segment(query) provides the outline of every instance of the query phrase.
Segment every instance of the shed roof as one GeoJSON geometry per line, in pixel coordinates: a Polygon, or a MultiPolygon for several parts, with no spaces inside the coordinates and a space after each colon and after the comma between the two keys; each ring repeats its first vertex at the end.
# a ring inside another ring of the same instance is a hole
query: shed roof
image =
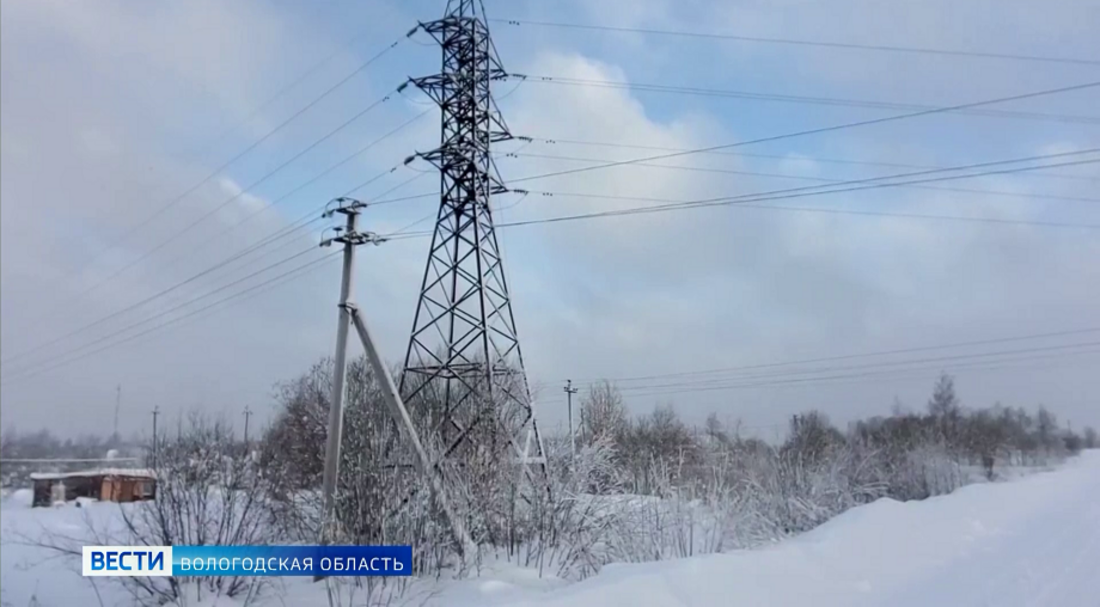
{"type": "Polygon", "coordinates": [[[74,478],[86,478],[108,476],[151,479],[156,477],[154,470],[141,469],[101,468],[103,469],[94,469],[60,473],[32,473],[28,476],[33,480],[60,480],[74,478]]]}

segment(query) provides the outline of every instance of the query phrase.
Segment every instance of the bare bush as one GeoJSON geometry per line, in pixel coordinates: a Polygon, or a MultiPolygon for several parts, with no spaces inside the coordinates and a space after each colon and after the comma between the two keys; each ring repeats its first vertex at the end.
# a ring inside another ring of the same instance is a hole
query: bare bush
{"type": "MultiPolygon", "coordinates": [[[[740,436],[738,425],[727,426],[711,415],[702,433],[691,430],[670,406],[630,419],[622,395],[608,381],[595,384],[581,401],[579,452],[572,454],[568,439],[547,442],[548,476],[523,475],[514,463],[518,430],[525,422],[510,395],[523,393],[521,384],[488,386],[476,379],[450,397],[462,405],[443,417],[443,385],[424,385],[409,411],[433,460],[438,462],[448,498],[478,547],[472,561],[458,562],[442,513],[418,486],[367,366],[360,360],[351,366],[337,509],[341,537],[352,543],[398,543],[414,545],[417,574],[463,573],[502,553],[522,565],[564,578],[579,579],[594,574],[606,563],[657,560],[753,546],[811,529],[851,508],[885,497],[907,501],[947,493],[970,481],[967,468],[978,464],[991,481],[1000,467],[1062,458],[1089,441],[1058,429],[1055,418],[1043,409],[1036,418],[1019,409],[997,407],[974,411],[962,408],[949,375],[938,380],[925,414],[902,412],[858,422],[842,433],[819,411],[792,416],[785,442],[775,445],[740,436]]],[[[282,415],[268,435],[264,463],[272,478],[282,527],[300,529],[308,537],[317,527],[318,486],[328,402],[330,366],[325,362],[281,391],[282,415]]],[[[358,582],[335,580],[346,596],[358,582]]]]}
{"type": "Polygon", "coordinates": [[[580,403],[580,424],[579,433],[581,443],[595,443],[607,437],[615,437],[625,430],[628,419],[626,409],[621,395],[618,391],[610,382],[602,381],[591,386],[580,403]]]}

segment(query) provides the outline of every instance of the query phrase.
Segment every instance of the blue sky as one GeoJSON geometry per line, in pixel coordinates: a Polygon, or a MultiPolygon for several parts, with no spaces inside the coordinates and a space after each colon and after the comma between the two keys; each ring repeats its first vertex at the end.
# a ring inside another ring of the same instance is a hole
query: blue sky
{"type": "MultiPolygon", "coordinates": [[[[392,93],[405,78],[438,71],[439,55],[423,34],[404,38],[415,23],[440,16],[443,2],[253,0],[143,3],[123,0],[86,2],[12,0],[3,4],[1,45],[2,347],[5,359],[155,294],[275,232],[329,199],[436,144],[439,119],[434,111],[290,197],[283,196],[376,138],[430,108],[418,92],[392,93]],[[393,49],[109,253],[103,249],[398,39],[393,49]],[[386,94],[392,97],[187,232],[178,233],[386,94]],[[80,295],[168,238],[174,241],[91,293],[80,295]],[[267,106],[269,97],[330,54],[332,59],[267,106]],[[279,203],[225,235],[230,226],[275,200],[279,203]]],[[[721,207],[501,230],[516,318],[540,414],[551,427],[563,420],[563,379],[624,378],[953,343],[1100,326],[1097,231],[721,207]]],[[[268,413],[272,384],[291,378],[333,348],[338,268],[326,266],[269,294],[44,373],[2,384],[3,425],[107,432],[117,384],[123,385],[124,431],[142,430],[154,404],[171,413],[197,407],[236,416],[245,404],[268,413]]],[[[525,74],[913,104],[950,105],[1100,80],[1100,67],[586,31],[491,22],[505,68],[525,74]]],[[[964,115],[937,115],[730,150],[751,155],[691,155],[666,162],[705,171],[621,167],[522,183],[559,196],[498,199],[498,222],[636,206],[644,202],[560,196],[572,193],[685,200],[803,186],[808,178],[853,179],[904,172],[906,168],[834,161],[948,166],[1098,147],[1100,125],[964,115]],[[788,173],[804,179],[752,176],[745,173],[788,173]]],[[[486,2],[490,17],[498,18],[1097,59],[1100,47],[1090,29],[1100,16],[1100,3],[811,0],[774,2],[608,2],[486,2]]],[[[728,99],[508,81],[495,90],[515,135],[666,148],[696,148],[890,115],[893,110],[728,99]]],[[[683,380],[623,381],[631,408],[642,411],[671,402],[693,423],[711,411],[767,429],[799,410],[818,407],[839,421],[888,411],[895,401],[921,408],[938,370],[925,369],[892,376],[684,392],[639,387],[683,380]]],[[[1099,424],[1093,352],[990,370],[948,363],[966,404],[1046,405],[1079,424],[1099,424]]],[[[1096,203],[905,187],[768,203],[781,205],[1100,224],[1096,203]]],[[[357,294],[390,360],[403,357],[428,242],[409,238],[362,250],[357,294]]],[[[309,247],[320,235],[315,229],[187,285],[163,298],[4,367],[4,377],[61,359],[67,352],[309,247]]],[[[547,155],[610,161],[652,156],[653,150],[539,142],[502,144],[500,151],[533,155],[498,160],[506,180],[585,165],[547,155]]],[[[1033,175],[995,176],[937,184],[946,187],[1096,199],[1095,164],[1033,175]]],[[[1097,117],[1099,89],[995,106],[1006,110],[1097,117]]],[[[378,232],[394,231],[433,213],[436,201],[429,197],[371,208],[363,223],[378,232]]],[[[422,164],[401,168],[355,193],[368,201],[428,169],[422,164]]],[[[929,354],[933,356],[1089,342],[1088,334],[929,354]]],[[[430,193],[436,178],[426,174],[385,197],[430,193]]]]}

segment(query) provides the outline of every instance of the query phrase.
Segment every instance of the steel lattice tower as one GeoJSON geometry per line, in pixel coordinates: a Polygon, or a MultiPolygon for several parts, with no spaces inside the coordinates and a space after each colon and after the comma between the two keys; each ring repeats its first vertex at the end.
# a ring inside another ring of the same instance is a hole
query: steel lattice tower
{"type": "Polygon", "coordinates": [[[522,464],[545,465],[545,457],[524,370],[517,333],[490,205],[492,196],[507,191],[490,156],[490,144],[513,139],[491,95],[491,83],[506,78],[485,22],[480,0],[449,0],[444,18],[418,26],[442,47],[442,73],[409,80],[441,107],[441,144],[436,150],[418,155],[440,171],[441,200],[400,384],[401,394],[414,412],[432,398],[438,411],[433,422],[447,456],[463,445],[495,449],[510,445],[522,464]],[[494,411],[475,411],[488,399],[494,411]],[[491,427],[485,435],[487,418],[491,427]]]}

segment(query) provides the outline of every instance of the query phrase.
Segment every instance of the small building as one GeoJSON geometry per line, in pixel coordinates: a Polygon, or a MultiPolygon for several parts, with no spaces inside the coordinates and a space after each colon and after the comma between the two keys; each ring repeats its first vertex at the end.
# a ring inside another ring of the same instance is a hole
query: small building
{"type": "Polygon", "coordinates": [[[33,482],[33,494],[32,507],[48,506],[57,501],[70,501],[81,497],[105,501],[128,502],[155,499],[156,493],[156,479],[153,471],[136,469],[96,469],[92,470],[62,473],[33,473],[29,476],[33,482]]]}

